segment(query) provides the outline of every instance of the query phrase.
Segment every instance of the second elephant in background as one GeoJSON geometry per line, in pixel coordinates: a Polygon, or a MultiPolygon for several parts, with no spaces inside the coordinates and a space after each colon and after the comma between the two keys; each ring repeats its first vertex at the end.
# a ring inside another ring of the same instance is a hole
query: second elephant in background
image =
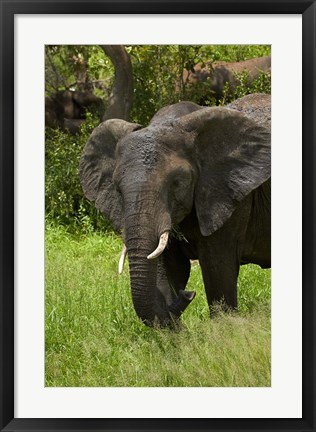
{"type": "Polygon", "coordinates": [[[204,89],[209,89],[209,94],[207,91],[203,98],[214,97],[217,104],[218,103],[226,90],[226,96],[229,96],[233,94],[240,82],[239,75],[245,73],[247,74],[247,80],[246,84],[249,88],[262,72],[267,74],[271,73],[271,56],[263,56],[265,57],[260,57],[238,62],[226,62],[220,61],[212,63],[206,63],[204,67],[200,64],[196,64],[191,70],[184,70],[182,80],[189,89],[193,90],[196,85],[200,83],[207,83],[204,89]]]}
{"type": "Polygon", "coordinates": [[[85,118],[86,110],[99,110],[102,114],[103,100],[96,96],[92,92],[86,91],[80,91],[62,90],[49,97],[45,97],[45,125],[52,128],[60,128],[69,130],[72,133],[77,133],[81,125],[85,118]]]}

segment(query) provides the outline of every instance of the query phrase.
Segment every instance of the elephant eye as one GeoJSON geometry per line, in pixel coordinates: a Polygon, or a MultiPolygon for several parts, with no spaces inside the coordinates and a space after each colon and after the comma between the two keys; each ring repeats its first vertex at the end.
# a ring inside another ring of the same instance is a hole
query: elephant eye
{"type": "Polygon", "coordinates": [[[181,161],[181,166],[180,164],[176,167],[171,167],[174,169],[171,169],[168,181],[169,193],[170,199],[176,202],[180,203],[186,200],[186,197],[190,195],[190,192],[192,188],[193,172],[190,166],[183,161],[181,161]]]}
{"type": "Polygon", "coordinates": [[[180,189],[189,187],[191,182],[191,177],[190,173],[181,173],[181,176],[176,176],[178,177],[174,178],[172,185],[174,189],[180,189]]]}
{"type": "Polygon", "coordinates": [[[181,201],[186,198],[184,197],[187,195],[188,191],[190,188],[190,179],[188,178],[182,178],[180,179],[176,179],[174,180],[172,189],[173,195],[176,201],[181,201]]]}

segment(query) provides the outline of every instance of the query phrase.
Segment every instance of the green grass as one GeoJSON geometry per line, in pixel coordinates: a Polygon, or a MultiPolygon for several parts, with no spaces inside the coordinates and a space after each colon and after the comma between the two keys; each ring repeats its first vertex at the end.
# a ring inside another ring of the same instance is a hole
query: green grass
{"type": "Polygon", "coordinates": [[[95,233],[71,235],[64,228],[48,226],[46,232],[46,296],[45,319],[46,357],[45,386],[95,387],[124,386],[192,386],[197,387],[220,386],[257,387],[270,385],[270,270],[263,270],[254,265],[242,266],[239,279],[239,312],[230,314],[219,311],[214,319],[210,321],[199,265],[193,265],[188,289],[197,291],[196,298],[183,315],[181,328],[175,332],[169,329],[158,330],[146,327],[138,320],[132,305],[127,265],[121,277],[117,273],[117,265],[122,241],[113,234],[102,235],[95,233]]]}

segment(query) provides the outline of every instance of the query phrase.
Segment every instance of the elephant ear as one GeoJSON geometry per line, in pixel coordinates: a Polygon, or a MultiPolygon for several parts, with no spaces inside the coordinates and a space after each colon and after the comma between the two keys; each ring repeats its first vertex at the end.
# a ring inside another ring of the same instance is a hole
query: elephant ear
{"type": "Polygon", "coordinates": [[[213,107],[197,111],[179,119],[182,128],[191,133],[191,139],[196,152],[200,173],[195,192],[195,207],[202,235],[207,236],[220,229],[232,214],[241,200],[267,180],[271,175],[271,138],[270,127],[266,125],[261,125],[255,120],[245,114],[232,109],[221,107],[213,107]]]}
{"type": "Polygon", "coordinates": [[[94,129],[85,146],[79,164],[79,176],[84,194],[89,200],[95,202],[96,207],[108,218],[112,221],[114,229],[118,232],[122,229],[122,205],[121,198],[113,183],[112,176],[116,165],[115,154],[117,142],[126,135],[140,128],[140,125],[129,123],[123,120],[117,119],[111,119],[102,123],[94,129]]]}

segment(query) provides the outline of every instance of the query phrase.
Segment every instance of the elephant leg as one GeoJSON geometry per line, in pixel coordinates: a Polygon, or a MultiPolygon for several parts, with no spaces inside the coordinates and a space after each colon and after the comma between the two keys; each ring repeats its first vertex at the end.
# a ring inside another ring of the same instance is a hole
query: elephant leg
{"type": "Polygon", "coordinates": [[[227,261],[227,266],[205,266],[204,260],[200,260],[205,288],[208,304],[211,310],[214,303],[224,301],[227,306],[232,309],[237,309],[237,282],[239,270],[239,266],[234,265],[234,263],[227,261]]]}
{"type": "Polygon", "coordinates": [[[166,271],[166,275],[168,279],[170,287],[177,296],[180,290],[185,290],[190,274],[191,265],[190,260],[184,253],[180,243],[178,240],[172,239],[168,246],[165,250],[163,256],[163,261],[166,271]]]}
{"type": "Polygon", "coordinates": [[[240,263],[241,252],[237,242],[227,237],[216,236],[216,232],[210,240],[211,246],[202,249],[199,255],[199,259],[203,277],[206,294],[209,307],[212,315],[212,307],[215,302],[220,302],[224,301],[227,306],[231,309],[237,309],[237,285],[240,263]]]}
{"type": "Polygon", "coordinates": [[[198,241],[199,257],[208,302],[211,312],[213,303],[223,301],[231,309],[237,309],[237,283],[243,251],[245,247],[247,226],[248,226],[252,205],[252,197],[249,195],[224,225],[224,226],[210,236],[204,238],[200,237],[198,241]]]}

